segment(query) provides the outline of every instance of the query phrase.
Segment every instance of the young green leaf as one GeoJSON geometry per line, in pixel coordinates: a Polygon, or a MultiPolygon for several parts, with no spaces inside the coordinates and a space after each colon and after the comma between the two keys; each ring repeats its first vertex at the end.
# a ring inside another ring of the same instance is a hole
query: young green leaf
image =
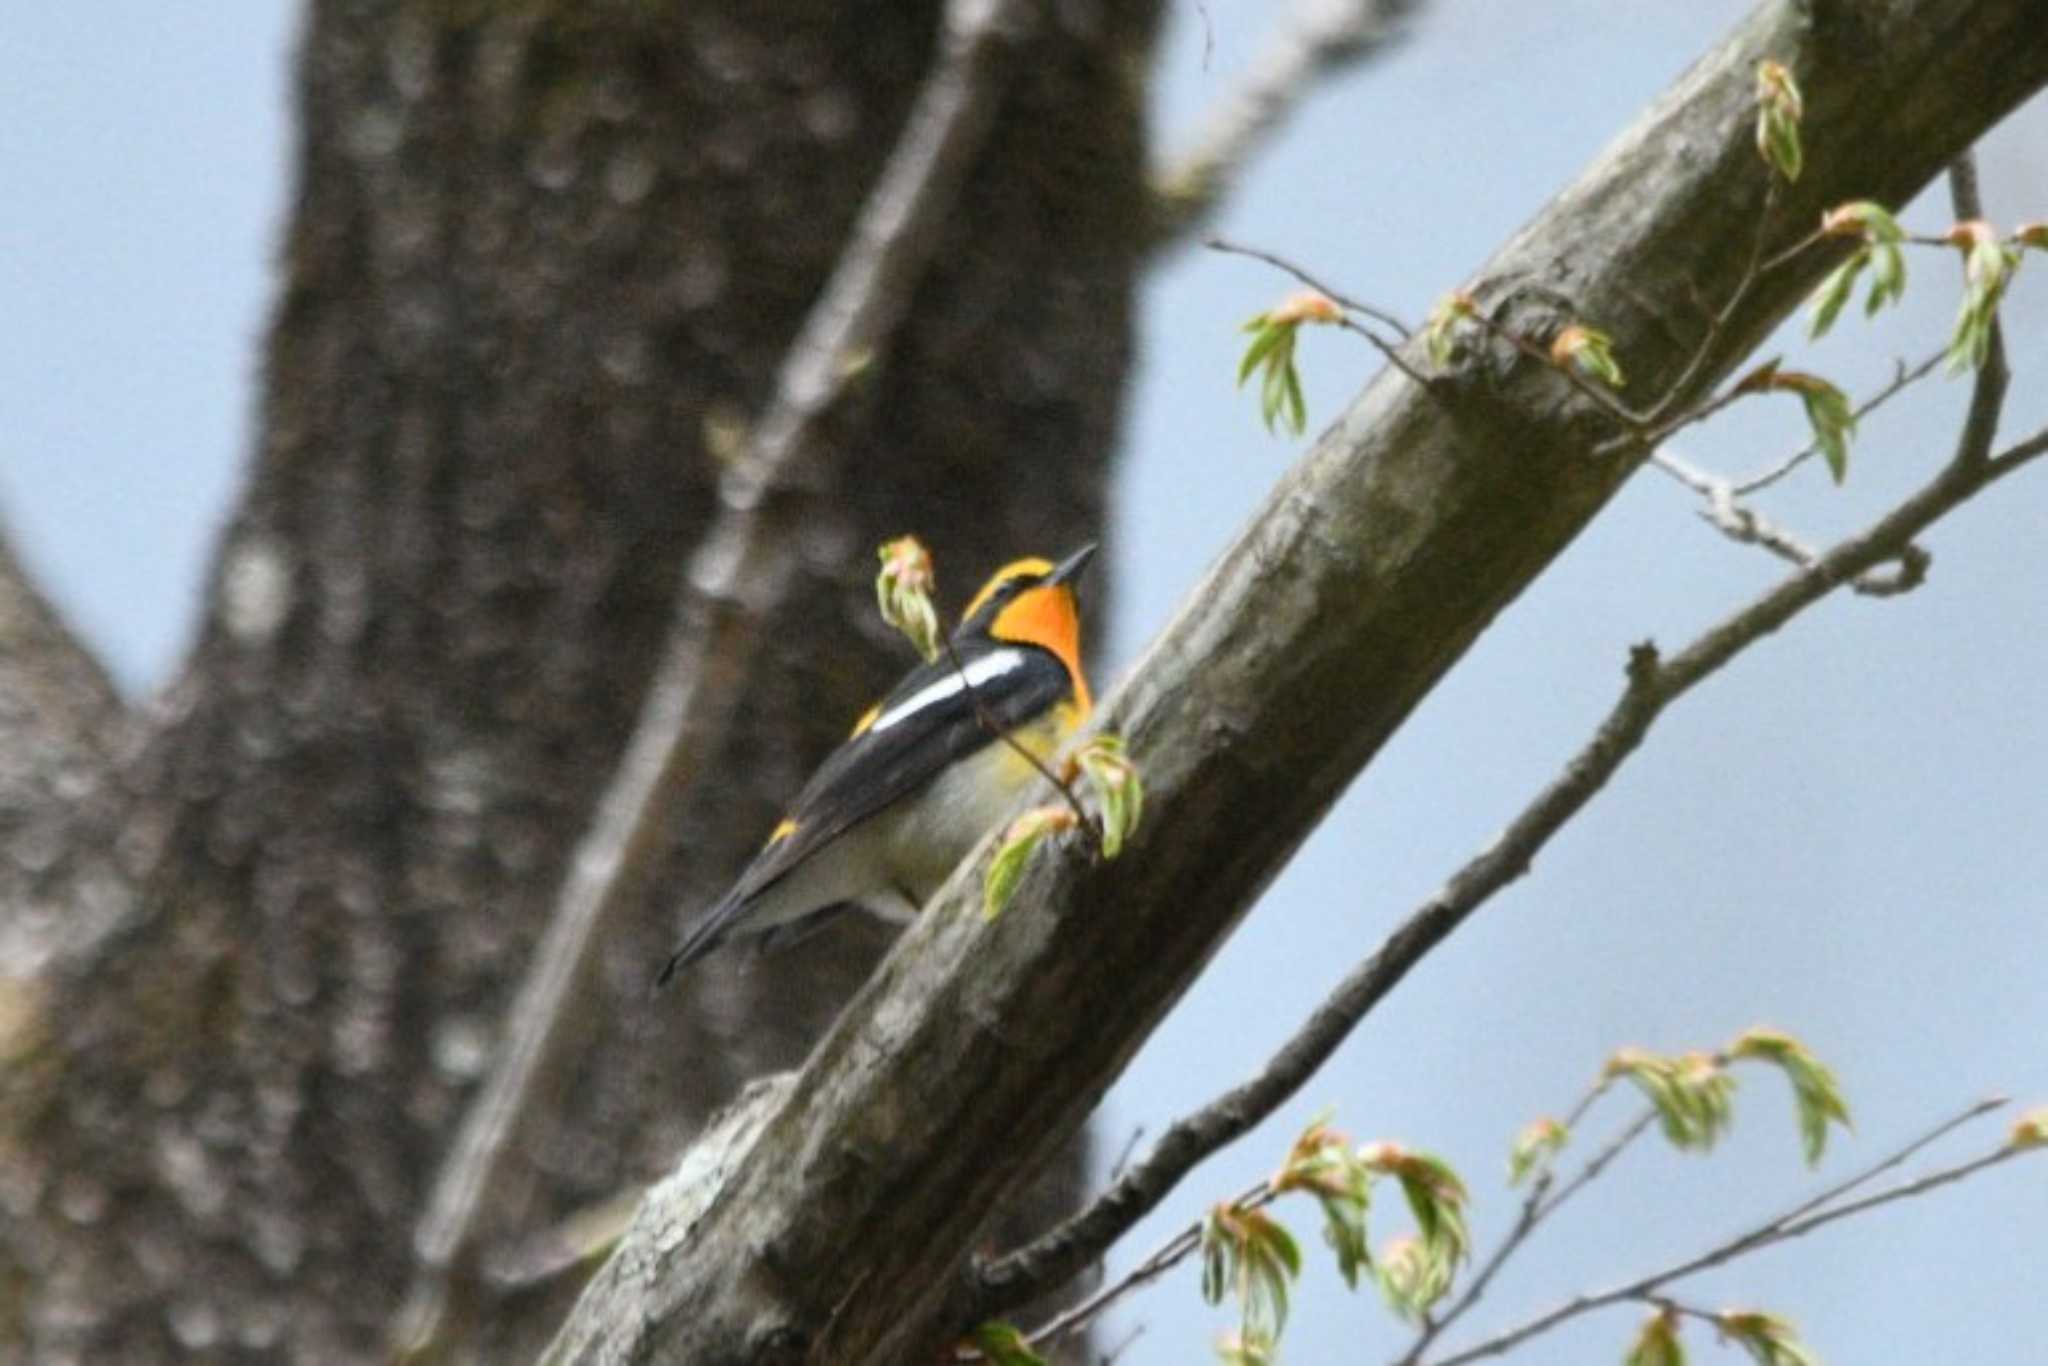
{"type": "Polygon", "coordinates": [[[1393,1288],[1399,1288],[1404,1301],[1417,1312],[1426,1309],[1448,1289],[1457,1265],[1469,1255],[1470,1241],[1465,1215],[1468,1191],[1456,1173],[1442,1158],[1389,1141],[1361,1146],[1357,1156],[1369,1171],[1397,1179],[1416,1222],[1419,1234],[1415,1251],[1402,1255],[1420,1259],[1421,1264],[1391,1269],[1382,1266],[1382,1288],[1394,1301],[1393,1288]]]}
{"type": "Polygon", "coordinates": [[[914,536],[903,536],[883,544],[877,552],[882,564],[875,583],[878,605],[883,620],[909,638],[927,663],[937,658],[941,647],[939,618],[930,598],[935,586],[935,574],[931,554],[914,536]]]}
{"type": "Polygon", "coordinates": [[[1736,1039],[1727,1052],[1732,1059],[1754,1059],[1780,1068],[1793,1088],[1806,1162],[1816,1164],[1824,1152],[1830,1122],[1850,1127],[1849,1113],[1837,1079],[1801,1042],[1782,1032],[1759,1027],[1748,1030],[1736,1039]]]}
{"type": "Polygon", "coordinates": [[[1794,393],[1802,399],[1814,438],[1836,483],[1840,483],[1846,478],[1849,444],[1856,432],[1856,418],[1846,395],[1829,381],[1808,373],[1782,370],[1774,359],[1744,377],[1736,387],[1736,392],[1780,391],[1794,393]]]}
{"type": "Polygon", "coordinates": [[[1032,853],[1048,835],[1075,827],[1076,817],[1070,808],[1060,805],[1035,808],[1017,817],[1006,831],[984,877],[984,918],[993,921],[1001,914],[1016,891],[1032,853]]]}
{"type": "Polygon", "coordinates": [[[1105,732],[1092,738],[1074,758],[1075,768],[1085,777],[1095,796],[1101,835],[1101,852],[1105,858],[1117,858],[1126,839],[1137,828],[1143,812],[1143,783],[1136,765],[1127,757],[1121,736],[1105,732]]]}
{"type": "Polygon", "coordinates": [[[1264,1331],[1277,1341],[1288,1314],[1290,1285],[1301,1273],[1301,1255],[1298,1244],[1287,1227],[1261,1210],[1246,1212],[1246,1262],[1250,1271],[1244,1308],[1246,1328],[1264,1331]]]}
{"type": "Polygon", "coordinates": [[[1306,323],[1329,324],[1341,321],[1343,313],[1335,303],[1318,292],[1304,290],[1289,296],[1279,305],[1248,320],[1242,329],[1253,336],[1240,362],[1237,381],[1240,388],[1254,373],[1260,373],[1261,416],[1269,432],[1280,426],[1299,436],[1306,428],[1306,403],[1296,363],[1296,342],[1299,328],[1306,323]]]}
{"type": "Polygon", "coordinates": [[[1861,272],[1872,262],[1871,248],[1866,245],[1847,258],[1826,276],[1811,296],[1812,308],[1808,329],[1809,339],[1817,340],[1826,334],[1851,296],[1861,272]]]}
{"type": "Polygon", "coordinates": [[[1235,1279],[1236,1245],[1221,1217],[1227,1206],[1218,1204],[1205,1214],[1201,1228],[1199,1245],[1202,1259],[1201,1293],[1206,1303],[1219,1304],[1235,1279]]]}
{"type": "Polygon", "coordinates": [[[1617,389],[1624,386],[1625,379],[1612,350],[1612,340],[1609,335],[1597,329],[1578,324],[1571,324],[1562,329],[1554,340],[1549,354],[1553,364],[1561,368],[1567,367],[1587,378],[1617,389]]]}
{"type": "Polygon", "coordinates": [[[1431,364],[1439,370],[1449,365],[1458,333],[1464,325],[1476,316],[1477,304],[1471,295],[1461,290],[1445,296],[1433,307],[1425,323],[1424,332],[1425,352],[1431,364]]]}
{"type": "Polygon", "coordinates": [[[1824,235],[1862,237],[1864,245],[1851,259],[1829,276],[1815,293],[1816,307],[1810,335],[1816,338],[1825,332],[1847,297],[1855,275],[1867,265],[1873,266],[1871,289],[1865,303],[1866,316],[1873,316],[1881,307],[1902,297],[1906,281],[1905,261],[1901,247],[1906,233],[1889,211],[1874,201],[1847,202],[1824,213],[1821,230],[1824,235]],[[1847,279],[1837,279],[1847,270],[1847,279]]]}
{"type": "Polygon", "coordinates": [[[1227,1366],[1269,1366],[1277,1359],[1276,1344],[1271,1338],[1252,1333],[1240,1331],[1225,1336],[1218,1344],[1219,1359],[1227,1366]]]}
{"type": "Polygon", "coordinates": [[[1906,281],[1905,258],[1900,246],[1891,242],[1875,242],[1870,248],[1874,256],[1875,267],[1865,305],[1865,317],[1874,316],[1886,303],[1895,303],[1903,297],[1906,281]]]}
{"type": "Polygon", "coordinates": [[[1680,1321],[1677,1315],[1669,1309],[1660,1309],[1652,1314],[1643,1324],[1624,1359],[1624,1366],[1685,1366],[1686,1356],[1679,1334],[1680,1321]]]}
{"type": "Polygon", "coordinates": [[[1450,1288],[1450,1267],[1433,1253],[1421,1238],[1402,1236],[1390,1240],[1382,1246],[1375,1263],[1376,1279],[1385,1301],[1398,1317],[1410,1321],[1419,1320],[1450,1288]]]}
{"type": "Polygon", "coordinates": [[[977,1326],[969,1336],[970,1344],[995,1366],[1047,1366],[1046,1359],[1033,1350],[1019,1329],[1006,1322],[992,1320],[977,1326]]]}
{"type": "Polygon", "coordinates": [[[1799,1341],[1794,1326],[1781,1317],[1760,1311],[1727,1310],[1714,1317],[1723,1339],[1743,1347],[1759,1366],[1818,1366],[1818,1359],[1809,1347],[1799,1341]]]}
{"type": "Polygon", "coordinates": [[[1860,236],[1868,241],[1898,243],[1905,241],[1905,231],[1888,210],[1873,201],[1864,200],[1844,203],[1824,212],[1822,219],[1822,234],[1830,236],[1860,236]]]}
{"type": "Polygon", "coordinates": [[[1270,1345],[1278,1340],[1288,1313],[1290,1283],[1300,1275],[1300,1250],[1288,1229],[1261,1209],[1247,1209],[1227,1202],[1213,1207],[1205,1217],[1199,1238],[1203,1264],[1202,1293],[1210,1303],[1219,1303],[1227,1293],[1236,1296],[1241,1317],[1240,1337],[1247,1342],[1270,1345]]]}
{"type": "Polygon", "coordinates": [[[1948,351],[1948,369],[1951,374],[1982,367],[1989,358],[1992,334],[2001,300],[2021,262],[2020,248],[1999,241],[1995,229],[1979,219],[1956,224],[1945,237],[1965,255],[1965,290],[1948,351]]]}
{"type": "Polygon", "coordinates": [[[1636,1049],[1622,1049],[1612,1056],[1606,1066],[1606,1076],[1625,1078],[1635,1084],[1655,1110],[1667,1140],[1682,1151],[1707,1151],[1732,1123],[1732,1095],[1736,1082],[1710,1055],[1694,1052],[1671,1058],[1636,1049]]]}
{"type": "Polygon", "coordinates": [[[1803,98],[1789,69],[1778,61],[1764,60],[1757,67],[1757,88],[1758,114],[1756,130],[1757,147],[1764,160],[1787,181],[1797,181],[1802,170],[1803,158],[1798,128],[1803,114],[1803,98]]]}
{"type": "Polygon", "coordinates": [[[1350,1288],[1355,1289],[1360,1271],[1370,1269],[1371,1261],[1366,1223],[1373,1175],[1350,1146],[1349,1140],[1318,1118],[1298,1137],[1281,1169],[1270,1183],[1275,1194],[1298,1190],[1309,1192],[1317,1199],[1325,1216],[1324,1238],[1336,1254],[1339,1271],[1350,1288]]]}
{"type": "Polygon", "coordinates": [[[1511,1146],[1508,1180],[1510,1186],[1518,1186],[1535,1171],[1548,1169],[1569,1140],[1571,1131],[1561,1122],[1551,1117],[1542,1117],[1531,1122],[1518,1132],[1511,1146]]]}

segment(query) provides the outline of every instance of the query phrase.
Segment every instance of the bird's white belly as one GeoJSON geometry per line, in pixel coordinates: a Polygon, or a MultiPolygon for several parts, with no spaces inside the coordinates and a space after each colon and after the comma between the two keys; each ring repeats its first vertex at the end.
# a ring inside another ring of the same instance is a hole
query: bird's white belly
{"type": "Polygon", "coordinates": [[[949,767],[901,816],[892,820],[886,836],[889,867],[900,888],[920,905],[937,889],[979,839],[1006,817],[1036,773],[1009,745],[996,742],[949,767]]]}

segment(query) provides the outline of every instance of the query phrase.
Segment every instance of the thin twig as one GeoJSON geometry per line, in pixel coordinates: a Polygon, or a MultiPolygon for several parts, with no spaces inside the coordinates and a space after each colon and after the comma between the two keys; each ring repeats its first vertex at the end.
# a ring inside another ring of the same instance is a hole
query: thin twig
{"type": "Polygon", "coordinates": [[[1017,739],[1012,730],[1001,725],[986,705],[976,686],[969,677],[949,636],[941,636],[946,654],[976,711],[977,718],[985,731],[1020,756],[1035,770],[1058,790],[1099,854],[1102,848],[1102,833],[1099,823],[1088,813],[1070,784],[1053,771],[1039,756],[1017,739]]]}
{"type": "Polygon", "coordinates": [[[1385,51],[1403,32],[1403,21],[1421,0],[1298,0],[1253,61],[1246,78],[1207,115],[1191,149],[1154,176],[1155,245],[1170,245],[1183,239],[1215,212],[1253,157],[1325,75],[1385,51]]]}
{"type": "Polygon", "coordinates": [[[1352,970],[1257,1074],[1167,1128],[1149,1154],[1083,1209],[1034,1242],[977,1268],[973,1320],[984,1318],[1064,1283],[1086,1266],[1163,1199],[1197,1163],[1246,1132],[1291,1097],[1410,970],[1498,891],[1521,876],[1553,835],[1596,795],[1642,742],[1662,710],[1840,585],[1900,554],[1927,527],[1998,480],[2048,451],[2048,429],[1986,461],[1950,462],[1933,479],[1864,531],[1846,539],[1718,623],[1667,660],[1647,643],[1631,652],[1627,687],[1589,741],[1492,843],[1458,870],[1437,893],[1412,912],[1369,958],[1352,970]]]}
{"type": "MultiPolygon", "coordinates": [[[[1733,289],[1720,308],[1709,315],[1707,330],[1684,367],[1659,401],[1643,416],[1647,425],[1663,424],[1670,409],[1689,391],[1707,363],[1724,329],[1762,276],[1777,271],[1821,239],[1818,229],[1766,261],[1762,256],[1778,205],[1779,183],[1774,175],[1767,183],[1764,200],[1758,212],[1749,258],[1733,289]]],[[[1649,441],[1652,446],[1676,429],[1668,424],[1649,441]]]]}
{"type": "MultiPolygon", "coordinates": [[[[1826,1225],[1957,1182],[2030,1150],[2005,1142],[1991,1152],[1851,1202],[1817,1210],[1812,1199],[1696,1256],[1608,1291],[1577,1296],[1553,1309],[1451,1355],[1435,1360],[1430,1366],[1456,1366],[1502,1353],[1572,1318],[1619,1303],[1651,1299],[1665,1285],[1755,1251],[1806,1235],[1826,1225]]],[[[1838,1190],[1850,1189],[1895,1166],[1942,1135],[2004,1102],[1980,1102],[1894,1153],[1838,1190]]]]}
{"type": "MultiPolygon", "coordinates": [[[[1515,1223],[1500,1245],[1477,1270],[1458,1299],[1440,1315],[1426,1319],[1407,1353],[1400,1359],[1399,1366],[1414,1366],[1439,1336],[1478,1303],[1498,1271],[1523,1244],[1539,1224],[1600,1175],[1649,1128],[1656,1118],[1655,1108],[1648,1108],[1586,1162],[1580,1171],[1556,1193],[1555,1198],[1547,1199],[1554,1176],[1554,1166],[1547,1163],[1531,1184],[1515,1223]]],[[[1565,1122],[1567,1130],[1575,1130],[1594,1101],[1609,1088],[1605,1078],[1589,1091],[1565,1122]]]]}
{"type": "MultiPolygon", "coordinates": [[[[1084,1328],[1112,1304],[1130,1292],[1164,1274],[1200,1248],[1202,1223],[1198,1220],[1172,1235],[1124,1276],[1050,1320],[1028,1336],[1034,1345],[1050,1346],[1084,1328]]],[[[1278,1197],[1267,1180],[1259,1181],[1229,1202],[1230,1208],[1242,1212],[1263,1208],[1278,1197]]]]}
{"type": "Polygon", "coordinates": [[[1135,1125],[1117,1157],[1108,1170],[1108,1179],[1113,1181],[1119,1178],[1130,1162],[1145,1132],[1144,1125],[1135,1125]]]}
{"type": "MultiPolygon", "coordinates": [[[[1892,380],[1853,411],[1858,422],[1903,391],[1931,374],[1947,355],[1945,346],[1909,368],[1902,360],[1898,363],[1892,380]]],[[[1759,473],[1731,483],[1732,492],[1739,497],[1756,493],[1783,478],[1820,451],[1819,442],[1812,441],[1782,460],[1759,473]]]]}
{"type": "Polygon", "coordinates": [[[506,1018],[511,1030],[495,1070],[473,1101],[431,1187],[414,1239],[417,1271],[393,1338],[398,1354],[418,1352],[436,1340],[453,1291],[470,1283],[480,1214],[490,1206],[516,1129],[560,1051],[564,1010],[592,952],[657,854],[665,816],[696,765],[694,747],[718,738],[735,700],[741,661],[755,646],[765,612],[794,572],[789,532],[765,513],[781,500],[818,443],[823,419],[860,371],[847,357],[883,354],[934,252],[1005,88],[999,61],[1028,5],[1024,0],[955,0],[948,6],[937,58],[834,270],[785,356],[773,398],[753,431],[748,458],[726,472],[718,517],[690,560],[663,653],[623,757],[572,857],[550,921],[506,1018]],[[728,667],[704,667],[715,656],[728,667]]]}
{"type": "Polygon", "coordinates": [[[1481,309],[1466,314],[1495,337],[1505,341],[1526,357],[1560,375],[1568,384],[1628,430],[1625,438],[1632,443],[1641,439],[1640,432],[1650,419],[1635,412],[1605,388],[1582,374],[1571,364],[1559,362],[1544,348],[1519,332],[1494,319],[1481,309]]]}
{"type": "Polygon", "coordinates": [[[1413,329],[1395,314],[1342,293],[1310,273],[1298,264],[1273,252],[1212,235],[1204,240],[1204,247],[1222,254],[1235,255],[1259,261],[1280,270],[1332,300],[1346,310],[1364,315],[1394,330],[1404,342],[1410,337],[1413,329]]]}
{"type": "Polygon", "coordinates": [[[2001,1095],[1981,1099],[1876,1163],[1825,1189],[1790,1210],[1783,1218],[1787,1221],[1795,1221],[1829,1205],[1910,1159],[1921,1151],[1963,1126],[2008,1104],[2009,1100],[2001,1095]]]}
{"type": "Polygon", "coordinates": [[[1398,347],[1413,334],[1397,315],[1336,291],[1320,281],[1299,265],[1273,253],[1213,236],[1205,240],[1205,246],[1220,253],[1238,255],[1261,261],[1285,272],[1337,304],[1344,314],[1339,320],[1340,326],[1364,339],[1377,350],[1389,364],[1426,391],[1436,393],[1438,388],[1432,378],[1413,367],[1400,353],[1398,347]],[[1399,342],[1389,342],[1370,328],[1359,323],[1350,314],[1359,314],[1398,333],[1399,342]]]}
{"type": "Polygon", "coordinates": [[[1644,1133],[1658,1117],[1654,1107],[1646,1109],[1608,1144],[1597,1152],[1574,1177],[1558,1190],[1554,1197],[1540,1205],[1537,1214],[1539,1220],[1550,1216],[1569,1199],[1596,1179],[1644,1133]]]}
{"type": "MultiPolygon", "coordinates": [[[[1740,484],[1701,469],[1664,445],[1650,454],[1649,463],[1700,495],[1705,502],[1698,515],[1735,542],[1759,546],[1793,564],[1806,568],[1818,555],[1808,543],[1743,500],[1743,493],[1772,484],[1820,449],[1815,441],[1756,479],[1740,484]]],[[[1879,567],[1859,574],[1851,586],[1865,596],[1889,597],[1914,589],[1923,581],[1932,558],[1921,547],[1909,544],[1896,555],[1893,569],[1879,567]]],[[[1956,457],[1966,450],[1984,453],[1989,435],[1995,431],[1995,415],[2004,398],[2005,377],[1987,368],[1980,373],[1956,457]]],[[[1938,351],[1910,369],[1901,362],[1893,380],[1854,411],[1858,421],[1932,371],[1946,353],[1938,351]]]]}

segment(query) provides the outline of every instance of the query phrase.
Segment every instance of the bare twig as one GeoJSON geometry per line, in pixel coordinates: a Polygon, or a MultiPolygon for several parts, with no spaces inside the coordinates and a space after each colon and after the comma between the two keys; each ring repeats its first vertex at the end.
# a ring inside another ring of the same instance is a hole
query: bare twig
{"type": "Polygon", "coordinates": [[[1236,255],[1259,261],[1280,270],[1332,300],[1346,310],[1361,314],[1390,328],[1404,341],[1412,334],[1412,329],[1398,316],[1339,291],[1313,275],[1297,263],[1270,251],[1246,245],[1218,236],[1210,236],[1203,241],[1206,248],[1222,254],[1236,255]]]}
{"type": "MultiPolygon", "coordinates": [[[[1533,1182],[1511,1230],[1491,1256],[1477,1270],[1459,1298],[1440,1315],[1426,1319],[1409,1351],[1400,1359],[1399,1366],[1414,1366],[1437,1338],[1476,1304],[1502,1266],[1526,1241],[1540,1223],[1600,1175],[1657,1120],[1655,1108],[1647,1108],[1610,1142],[1597,1151],[1571,1180],[1558,1190],[1554,1198],[1546,1200],[1554,1174],[1548,1166],[1533,1182]]],[[[1604,1080],[1591,1091],[1565,1124],[1575,1129],[1586,1108],[1607,1088],[1604,1080]]]]}
{"type": "Polygon", "coordinates": [[[1749,647],[1846,582],[1902,553],[1923,530],[1985,488],[2048,451],[2048,429],[1988,460],[1955,461],[1866,530],[1843,540],[1666,659],[1649,643],[1633,649],[1624,692],[1586,745],[1488,847],[1465,864],[1335,988],[1259,1073],[1168,1127],[1150,1153],[1086,1207],[1038,1240],[979,1268],[975,1318],[987,1317],[1069,1280],[1160,1202],[1197,1163],[1250,1129],[1291,1097],[1410,970],[1499,890],[1522,876],[1548,840],[1597,794],[1641,743],[1662,711],[1749,647]]]}
{"type": "Polygon", "coordinates": [[[1824,1189],[1789,1211],[1783,1218],[1787,1221],[1795,1221],[1829,1205],[1892,1170],[1957,1129],[2009,1103],[2006,1097],[1992,1096],[1978,1101],[1879,1161],[1833,1186],[1824,1189]]]}
{"type": "Polygon", "coordinates": [[[941,639],[947,657],[974,706],[977,717],[984,731],[1018,755],[1059,792],[1098,853],[1102,850],[1102,827],[1087,811],[1072,787],[1039,756],[1016,738],[1012,730],[1003,726],[988,709],[975,685],[967,673],[949,636],[942,634],[941,639]]]}
{"type": "Polygon", "coordinates": [[[1398,316],[1330,288],[1297,264],[1270,252],[1212,236],[1205,240],[1204,246],[1221,253],[1239,255],[1263,262],[1283,271],[1337,304],[1344,314],[1337,320],[1341,327],[1361,337],[1377,350],[1390,365],[1428,392],[1437,393],[1435,382],[1408,362],[1400,353],[1399,346],[1412,336],[1411,330],[1398,316]],[[1353,313],[1394,330],[1399,340],[1391,342],[1357,321],[1353,313]]]}
{"type": "Polygon", "coordinates": [[[549,924],[507,1018],[511,1032],[496,1069],[471,1105],[433,1186],[414,1239],[418,1272],[396,1335],[399,1351],[413,1352],[433,1341],[454,1288],[471,1279],[477,1225],[505,1162],[510,1139],[556,1055],[563,1008],[592,951],[657,852],[663,817],[696,764],[695,747],[719,736],[764,613],[788,580],[794,566],[787,529],[773,513],[817,445],[821,418],[839,401],[860,370],[849,358],[882,354],[930,260],[1001,96],[1000,58],[1028,6],[1023,0],[952,0],[934,67],[831,276],[785,358],[774,397],[754,429],[748,456],[724,477],[721,512],[689,563],[660,664],[623,757],[574,856],[549,924]]]}
{"type": "MultiPolygon", "coordinates": [[[[1117,1300],[1168,1271],[1200,1248],[1202,1224],[1197,1220],[1170,1237],[1122,1277],[1048,1321],[1029,1335],[1034,1345],[1054,1345],[1086,1327],[1117,1300]]],[[[1243,1212],[1262,1208],[1277,1198],[1269,1181],[1261,1180],[1229,1202],[1232,1208],[1243,1212]]]]}
{"type": "MultiPolygon", "coordinates": [[[[1912,385],[1927,377],[1947,357],[1945,346],[1909,368],[1902,359],[1896,368],[1893,379],[1855,410],[1853,415],[1859,421],[1912,385]]],[[[1735,496],[1751,495],[1782,479],[1820,451],[1820,444],[1815,440],[1757,474],[1730,483],[1735,496]]]]}
{"type": "Polygon", "coordinates": [[[1155,175],[1156,243],[1165,246],[1182,240],[1217,209],[1251,159],[1324,75],[1383,52],[1403,34],[1405,21],[1421,0],[1298,0],[1268,41],[1241,84],[1207,115],[1192,149],[1155,175]]]}
{"type": "Polygon", "coordinates": [[[1580,1314],[1630,1301],[1658,1301],[1657,1293],[1663,1286],[1755,1251],[1811,1233],[1826,1225],[1957,1182],[2028,1151],[2008,1142],[1983,1155],[1848,1203],[1828,1205],[1828,1201],[1896,1166],[1944,1134],[2005,1102],[1980,1101],[1829,1193],[1808,1201],[1698,1255],[1611,1290],[1577,1296],[1549,1311],[1454,1354],[1436,1360],[1431,1366],[1455,1366],[1500,1354],[1580,1314]]]}
{"type": "MultiPolygon", "coordinates": [[[[1819,553],[1804,540],[1735,495],[1734,487],[1723,477],[1706,472],[1666,447],[1651,454],[1650,464],[1700,494],[1706,504],[1697,513],[1706,522],[1737,543],[1756,545],[1799,567],[1811,566],[1819,553]]],[[[1858,575],[1851,585],[1857,593],[1877,597],[1895,596],[1920,586],[1932,557],[1919,547],[1908,544],[1895,558],[1895,566],[1889,570],[1879,567],[1858,575]]]]}
{"type": "MultiPolygon", "coordinates": [[[[1774,176],[1768,183],[1746,267],[1721,307],[1709,315],[1707,329],[1684,368],[1655,405],[1644,416],[1645,425],[1658,425],[1658,430],[1649,437],[1653,445],[1683,426],[1700,419],[1706,414],[1701,408],[1671,416],[1671,408],[1681,400],[1701,374],[1725,328],[1760,279],[1792,261],[1820,240],[1822,235],[1817,229],[1766,261],[1763,254],[1778,203],[1779,183],[1774,176]]],[[[1709,411],[1714,406],[1711,399],[1705,410],[1709,411]]]]}

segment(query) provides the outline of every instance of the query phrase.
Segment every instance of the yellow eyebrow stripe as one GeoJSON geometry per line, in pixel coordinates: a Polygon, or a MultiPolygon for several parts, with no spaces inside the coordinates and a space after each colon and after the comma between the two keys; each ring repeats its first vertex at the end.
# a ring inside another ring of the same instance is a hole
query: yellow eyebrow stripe
{"type": "Polygon", "coordinates": [[[1043,577],[1050,574],[1055,566],[1049,561],[1036,557],[1028,557],[1006,564],[990,578],[962,612],[962,621],[972,617],[1005,584],[1015,579],[1028,576],[1043,577]]]}
{"type": "Polygon", "coordinates": [[[799,824],[794,819],[784,818],[773,830],[764,845],[764,850],[788,838],[796,832],[799,824]]]}
{"type": "Polygon", "coordinates": [[[871,728],[882,712],[882,705],[877,703],[862,714],[851,731],[849,738],[856,738],[867,732],[871,728]]]}

